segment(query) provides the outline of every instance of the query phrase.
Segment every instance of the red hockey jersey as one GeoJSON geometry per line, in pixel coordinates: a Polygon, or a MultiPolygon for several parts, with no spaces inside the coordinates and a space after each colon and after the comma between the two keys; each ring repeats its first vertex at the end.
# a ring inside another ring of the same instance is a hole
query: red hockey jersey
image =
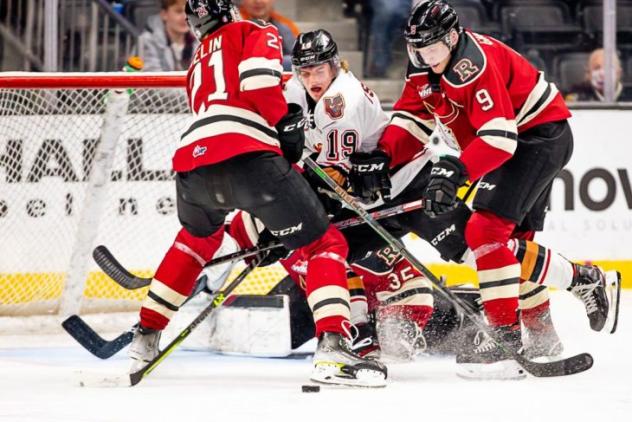
{"type": "Polygon", "coordinates": [[[461,156],[470,180],[475,180],[498,167],[512,156],[516,149],[518,134],[540,124],[567,119],[571,115],[554,84],[547,82],[542,74],[519,54],[501,42],[487,36],[465,31],[460,36],[459,43],[443,75],[436,75],[431,70],[409,67],[404,90],[394,107],[392,118],[379,143],[380,147],[391,156],[393,167],[408,161],[423,148],[434,128],[434,116],[438,117],[452,132],[463,151],[461,156]]]}
{"type": "Polygon", "coordinates": [[[187,95],[193,116],[181,139],[173,158],[173,169],[178,172],[188,171],[201,166],[219,162],[243,153],[268,150],[280,153],[278,135],[274,126],[288,110],[282,91],[282,59],[281,40],[277,30],[273,25],[250,21],[240,21],[226,25],[203,39],[194,56],[187,75],[187,95]]]}

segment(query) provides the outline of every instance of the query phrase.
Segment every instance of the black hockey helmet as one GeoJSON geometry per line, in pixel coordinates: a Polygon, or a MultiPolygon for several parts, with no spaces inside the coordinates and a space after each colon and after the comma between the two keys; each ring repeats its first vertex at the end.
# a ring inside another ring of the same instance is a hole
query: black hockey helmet
{"type": "Polygon", "coordinates": [[[295,68],[299,68],[309,66],[313,66],[331,61],[336,69],[339,67],[340,61],[338,53],[338,47],[330,33],[323,29],[319,29],[314,31],[300,33],[295,42],[292,51],[292,64],[295,68]]]}
{"type": "Polygon", "coordinates": [[[453,7],[444,0],[430,0],[419,4],[413,9],[407,23],[404,35],[407,42],[409,56],[414,65],[419,67],[424,64],[416,50],[438,42],[442,41],[451,49],[453,48],[449,40],[449,33],[454,29],[460,32],[461,30],[457,13],[453,7]]]}
{"type": "Polygon", "coordinates": [[[419,4],[413,10],[407,22],[404,34],[407,42],[417,48],[421,48],[445,39],[452,29],[460,30],[458,15],[453,7],[443,0],[431,0],[419,4]]]}
{"type": "Polygon", "coordinates": [[[188,23],[197,38],[200,40],[205,36],[211,33],[228,23],[240,20],[240,16],[238,10],[233,4],[231,0],[188,0],[185,9],[188,23]]]}

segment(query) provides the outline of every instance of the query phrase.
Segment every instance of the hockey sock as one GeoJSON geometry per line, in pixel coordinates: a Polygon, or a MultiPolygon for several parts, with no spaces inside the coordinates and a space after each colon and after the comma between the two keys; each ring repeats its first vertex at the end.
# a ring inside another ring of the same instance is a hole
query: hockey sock
{"type": "Polygon", "coordinates": [[[159,266],[153,279],[147,296],[143,302],[140,312],[140,322],[143,327],[159,330],[164,329],[171,318],[191,293],[196,279],[205,263],[211,259],[221,244],[224,231],[223,227],[207,238],[197,238],[188,233],[185,229],[181,229],[159,266]]]}
{"type": "Polygon", "coordinates": [[[513,231],[515,224],[492,213],[484,211],[476,211],[468,222],[465,233],[466,240],[475,257],[479,282],[480,293],[487,318],[491,326],[503,326],[512,325],[517,322],[517,314],[521,266],[511,250],[507,246],[508,239],[513,231]]]}
{"type": "Polygon", "coordinates": [[[566,290],[572,283],[574,272],[573,264],[565,258],[549,249],[530,241],[511,239],[508,243],[508,247],[513,250],[518,260],[522,262],[521,278],[541,285],[554,286],[566,290]]]}
{"type": "Polygon", "coordinates": [[[550,314],[550,303],[548,300],[539,305],[531,308],[523,309],[521,307],[521,319],[524,326],[528,329],[534,331],[547,331],[554,330],[553,323],[550,314]]]}
{"type": "Polygon", "coordinates": [[[330,225],[326,233],[319,239],[299,250],[308,262],[306,281],[306,291],[308,303],[312,311],[316,328],[316,337],[320,337],[321,333],[328,332],[340,333],[345,336],[349,336],[350,304],[350,296],[346,276],[346,264],[345,260],[348,250],[347,243],[340,232],[330,225]]]}
{"type": "Polygon", "coordinates": [[[350,295],[350,313],[351,317],[350,319],[351,323],[355,325],[368,323],[368,306],[367,299],[363,283],[362,278],[354,273],[349,272],[347,276],[347,282],[350,295]]]}

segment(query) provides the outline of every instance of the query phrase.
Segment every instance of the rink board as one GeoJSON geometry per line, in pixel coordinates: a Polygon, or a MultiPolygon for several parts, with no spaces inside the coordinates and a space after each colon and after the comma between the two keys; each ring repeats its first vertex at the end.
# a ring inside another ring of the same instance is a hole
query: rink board
{"type": "MultiPolygon", "coordinates": [[[[617,269],[623,273],[623,287],[632,288],[632,171],[631,166],[632,146],[626,138],[627,123],[632,119],[632,111],[618,110],[577,110],[571,120],[575,137],[575,148],[573,156],[560,178],[555,181],[545,229],[535,240],[560,252],[570,259],[603,264],[606,269],[617,269]]],[[[11,207],[7,216],[0,214],[0,223],[4,245],[11,245],[0,258],[0,304],[21,303],[29,302],[38,292],[46,291],[47,299],[53,299],[61,295],[67,261],[55,258],[55,251],[68,251],[72,247],[73,235],[56,238],[54,244],[47,244],[51,264],[43,265],[44,260],[38,259],[43,249],[43,240],[57,220],[52,212],[57,208],[61,213],[65,205],[62,199],[51,198],[51,192],[31,182],[28,187],[33,198],[47,199],[49,214],[40,218],[31,218],[27,227],[20,227],[12,218],[15,207],[11,207]],[[30,287],[16,290],[14,286],[26,284],[30,287]],[[25,236],[24,230],[30,231],[30,236],[25,236]],[[31,257],[24,261],[24,253],[31,257]],[[33,267],[24,268],[24,262],[33,267]]],[[[171,206],[162,208],[157,205],[165,197],[173,197],[173,183],[169,181],[131,181],[119,180],[115,185],[124,192],[133,192],[139,204],[135,214],[111,212],[104,218],[111,220],[108,225],[122,232],[143,232],[142,243],[104,241],[129,268],[144,275],[149,275],[170,243],[177,226],[172,201],[167,201],[171,206]],[[152,191],[152,197],[143,196],[152,191]]],[[[450,283],[474,282],[476,276],[471,269],[459,266],[443,264],[433,249],[415,240],[413,248],[420,258],[437,274],[446,276],[450,283]]],[[[118,289],[91,264],[85,295],[117,300],[130,293],[118,289]]],[[[152,156],[152,142],[144,143],[144,168],[167,171],[168,160],[161,156],[159,164],[147,159],[152,156]]],[[[11,193],[20,188],[17,183],[0,193],[0,199],[11,205],[11,193]]],[[[60,192],[71,192],[77,188],[77,182],[60,182],[60,192]]],[[[133,293],[132,301],[142,296],[141,291],[133,293]]],[[[0,139],[0,154],[5,146],[4,139],[0,139]]],[[[115,204],[109,204],[108,208],[115,208],[115,204]]]]}

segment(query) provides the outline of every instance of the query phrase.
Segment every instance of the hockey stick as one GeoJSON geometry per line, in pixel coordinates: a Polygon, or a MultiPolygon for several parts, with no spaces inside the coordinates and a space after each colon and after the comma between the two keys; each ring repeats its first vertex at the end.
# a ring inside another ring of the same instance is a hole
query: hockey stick
{"type": "MultiPolygon", "coordinates": [[[[134,327],[110,341],[104,339],[97,333],[78,315],[72,315],[61,324],[67,332],[83,347],[94,355],[102,359],[108,359],[132,342],[134,327]]],[[[105,246],[101,245],[96,247],[93,252],[93,257],[101,269],[117,283],[123,287],[131,290],[141,288],[149,285],[152,279],[135,276],[124,268],[105,246]]],[[[212,260],[204,267],[209,267],[231,261],[246,258],[280,246],[280,244],[274,244],[263,247],[258,247],[247,249],[212,260]]],[[[376,219],[381,219],[422,208],[422,200],[417,200],[370,213],[376,219]]],[[[335,223],[336,227],[343,229],[356,226],[365,223],[360,217],[354,217],[335,223]]],[[[198,281],[194,292],[187,301],[203,290],[204,285],[198,281]]],[[[329,190],[330,194],[336,195],[329,190]]]]}
{"type": "MultiPolygon", "coordinates": [[[[104,339],[97,333],[78,315],[73,315],[62,322],[62,327],[85,349],[95,356],[101,359],[107,359],[114,355],[131,343],[136,325],[118,336],[114,339],[109,341],[104,339]]],[[[193,292],[184,303],[189,301],[206,288],[205,280],[198,279],[193,292]]]]}
{"type": "MultiPolygon", "coordinates": [[[[93,252],[93,257],[95,261],[102,270],[119,285],[126,289],[131,290],[137,289],[148,286],[151,282],[152,278],[148,278],[136,276],[129,272],[113,255],[106,246],[100,245],[95,248],[93,252]]],[[[280,247],[281,243],[275,243],[264,246],[254,247],[216,258],[209,262],[203,267],[207,268],[224,263],[239,260],[253,256],[265,251],[280,247]]],[[[370,213],[377,220],[423,208],[423,201],[417,200],[370,213]]],[[[364,224],[364,221],[359,217],[353,217],[333,224],[337,227],[342,230],[364,224]]]]}
{"type": "Polygon", "coordinates": [[[264,257],[260,256],[252,261],[227,287],[217,293],[213,299],[188,326],[177,335],[165,348],[160,351],[158,355],[138,371],[128,374],[112,377],[101,377],[81,381],[80,386],[134,386],[144,379],[193,332],[197,326],[205,320],[212,311],[224,303],[229,296],[238,286],[260,263],[264,257]]]}
{"type": "Polygon", "coordinates": [[[319,176],[340,198],[386,241],[393,250],[400,254],[429,279],[435,289],[454,304],[460,310],[481,330],[490,336],[496,344],[500,347],[526,371],[536,377],[547,377],[569,375],[585,371],[593,366],[593,357],[587,353],[583,353],[558,361],[542,363],[530,361],[509,347],[492,331],[488,327],[479,315],[469,306],[440,283],[439,279],[408,251],[402,242],[393,236],[385,229],[362,208],[357,204],[357,200],[343,189],[320,168],[309,156],[302,161],[319,176]]]}
{"type": "MultiPolygon", "coordinates": [[[[112,254],[107,247],[103,245],[99,245],[93,251],[93,257],[98,266],[113,280],[122,287],[129,290],[139,289],[150,285],[153,278],[148,278],[136,276],[129,272],[112,254]]],[[[283,246],[279,243],[256,247],[243,250],[214,259],[207,263],[204,268],[215,266],[224,263],[244,259],[275,248],[283,246]]]]}

